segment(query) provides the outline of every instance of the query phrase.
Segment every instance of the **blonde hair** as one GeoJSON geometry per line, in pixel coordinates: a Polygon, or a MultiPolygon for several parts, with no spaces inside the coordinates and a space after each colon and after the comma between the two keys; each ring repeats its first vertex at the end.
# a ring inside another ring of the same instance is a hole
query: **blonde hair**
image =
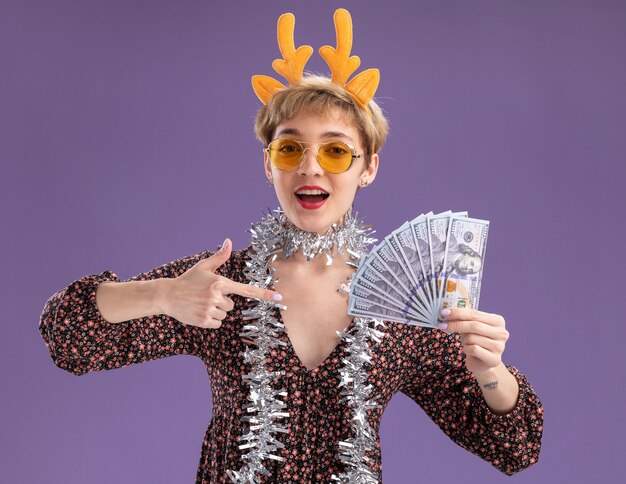
{"type": "Polygon", "coordinates": [[[328,77],[310,74],[302,78],[297,84],[275,92],[267,104],[262,106],[257,112],[254,128],[257,139],[266,147],[272,140],[276,127],[281,123],[292,118],[301,112],[308,112],[328,116],[333,108],[339,108],[346,116],[346,120],[357,128],[365,151],[367,163],[371,162],[371,154],[379,152],[386,140],[389,129],[389,124],[380,107],[372,100],[367,104],[368,112],[364,111],[354,100],[345,88],[331,81],[328,77]]]}

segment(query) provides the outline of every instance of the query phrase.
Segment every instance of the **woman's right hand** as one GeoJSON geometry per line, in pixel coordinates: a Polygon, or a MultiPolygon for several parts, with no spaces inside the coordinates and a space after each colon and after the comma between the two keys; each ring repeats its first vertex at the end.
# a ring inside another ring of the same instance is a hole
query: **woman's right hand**
{"type": "Polygon", "coordinates": [[[161,305],[164,313],[185,324],[206,328],[219,329],[228,311],[233,310],[234,302],[226,294],[236,294],[247,297],[263,299],[275,302],[281,299],[274,299],[277,292],[247,284],[237,282],[215,273],[216,269],[229,259],[232,249],[230,240],[227,238],[220,250],[208,258],[201,260],[179,277],[168,279],[163,291],[161,305]]]}

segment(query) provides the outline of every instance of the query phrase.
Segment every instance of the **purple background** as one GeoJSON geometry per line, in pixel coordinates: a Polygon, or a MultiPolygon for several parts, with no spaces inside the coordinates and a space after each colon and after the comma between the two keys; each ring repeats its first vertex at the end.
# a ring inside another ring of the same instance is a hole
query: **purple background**
{"type": "Polygon", "coordinates": [[[382,79],[376,96],[391,121],[391,134],[382,151],[378,179],[358,195],[356,207],[381,236],[423,211],[461,210],[492,221],[480,309],[504,315],[511,335],[502,360],[526,373],[545,407],[544,441],[538,464],[510,478],[455,444],[408,398],[398,393],[384,413],[381,428],[384,482],[617,482],[624,451],[625,378],[623,300],[619,273],[623,273],[626,98],[626,3],[622,1],[391,1],[383,2],[181,1],[13,1],[0,6],[0,185],[2,289],[2,416],[0,481],[14,483],[193,483],[202,439],[211,415],[209,381],[201,361],[191,357],[170,358],[78,378],[55,367],[37,330],[40,313],[47,298],[80,276],[111,269],[124,279],[179,257],[214,248],[228,235],[238,250],[248,245],[247,227],[278,201],[263,176],[261,147],[251,131],[258,101],[250,86],[251,74],[273,75],[270,62],[278,56],[275,28],[277,17],[288,10],[296,14],[296,43],[315,47],[308,70],[329,72],[316,49],[335,40],[331,13],[341,5],[351,10],[355,29],[353,53],[362,57],[361,69],[379,67],[382,79]]]}

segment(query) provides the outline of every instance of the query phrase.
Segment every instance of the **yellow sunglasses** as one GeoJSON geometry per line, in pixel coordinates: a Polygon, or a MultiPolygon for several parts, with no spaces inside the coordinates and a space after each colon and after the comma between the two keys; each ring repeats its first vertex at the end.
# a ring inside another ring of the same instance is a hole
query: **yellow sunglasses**
{"type": "MultiPolygon", "coordinates": [[[[357,155],[353,146],[341,141],[330,141],[325,143],[321,144],[317,152],[316,158],[321,167],[327,172],[335,174],[342,173],[350,169],[356,160],[364,155],[357,155]]],[[[267,148],[263,148],[268,154],[271,163],[278,169],[287,171],[299,167],[305,155],[305,151],[310,148],[305,148],[304,145],[309,143],[288,138],[277,138],[270,142],[267,148]]]]}

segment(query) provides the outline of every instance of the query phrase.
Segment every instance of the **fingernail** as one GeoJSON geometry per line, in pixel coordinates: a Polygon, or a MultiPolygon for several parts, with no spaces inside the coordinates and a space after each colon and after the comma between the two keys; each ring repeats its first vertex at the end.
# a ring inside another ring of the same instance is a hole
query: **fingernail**
{"type": "Polygon", "coordinates": [[[451,310],[446,308],[441,311],[441,315],[443,316],[447,316],[451,314],[451,310]]]}
{"type": "Polygon", "coordinates": [[[225,249],[225,245],[226,247],[227,241],[228,239],[226,238],[220,248],[220,251],[224,251],[225,249]]]}
{"type": "Polygon", "coordinates": [[[274,300],[275,300],[279,301],[283,299],[283,296],[281,294],[275,293],[273,296],[274,300]]]}
{"type": "Polygon", "coordinates": [[[440,323],[437,325],[439,329],[446,329],[448,326],[448,324],[446,323],[440,323]]]}

